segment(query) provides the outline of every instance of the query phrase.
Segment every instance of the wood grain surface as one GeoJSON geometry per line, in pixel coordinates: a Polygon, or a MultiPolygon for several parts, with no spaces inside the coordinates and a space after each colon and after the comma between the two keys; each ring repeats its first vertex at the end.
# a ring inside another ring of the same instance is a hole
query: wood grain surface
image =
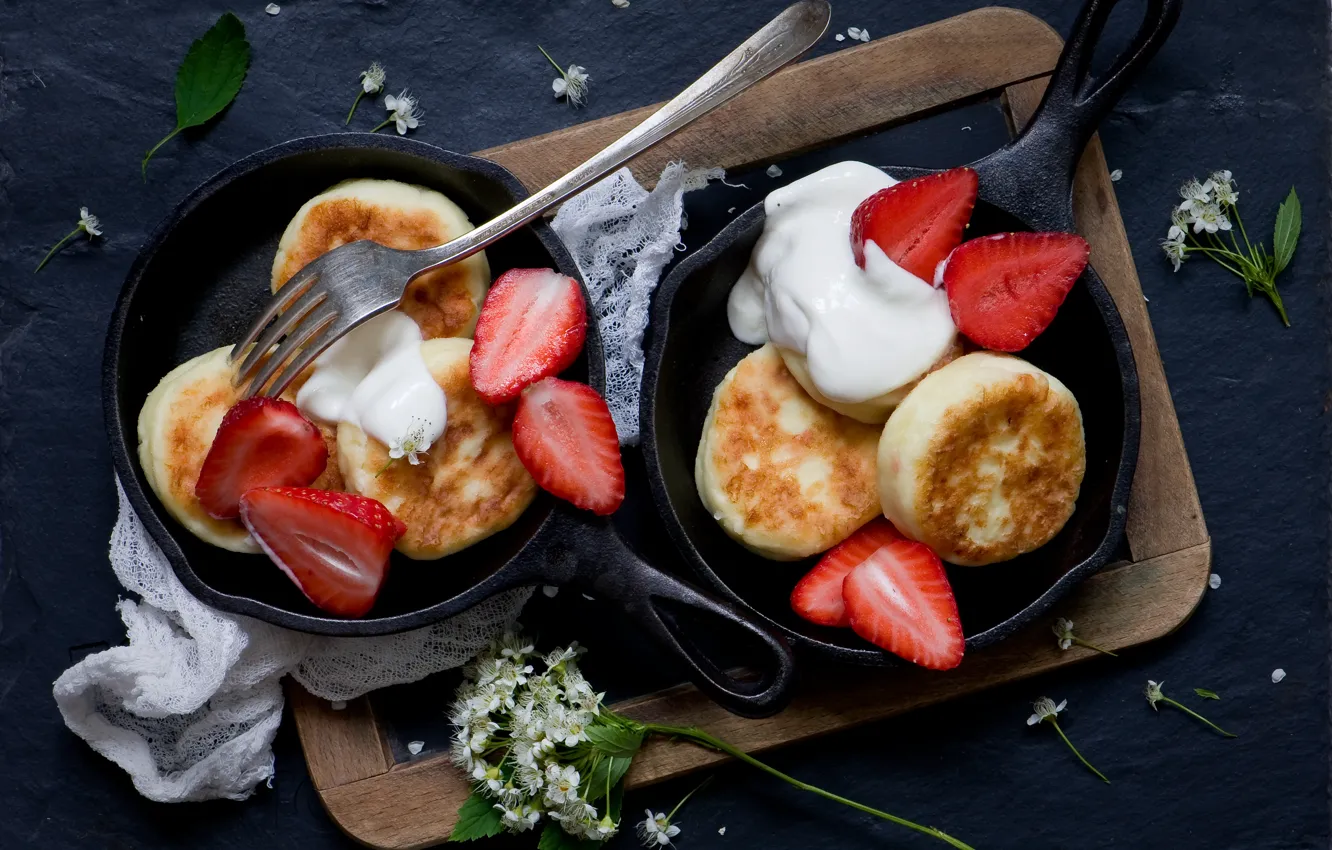
{"type": "MultiPolygon", "coordinates": [[[[1199,604],[1210,568],[1210,543],[1168,388],[1100,143],[1094,138],[1079,166],[1073,195],[1079,230],[1092,244],[1092,263],[1114,297],[1129,332],[1139,370],[1143,415],[1141,447],[1127,522],[1131,561],[1116,564],[1087,580],[1047,618],[1002,643],[967,656],[959,669],[941,674],[910,667],[870,670],[855,679],[819,680],[817,671],[804,671],[801,691],[788,709],[774,717],[751,721],[726,713],[689,685],[619,703],[613,709],[642,720],[699,725],[753,753],[862,724],[1096,657],[1090,649],[1057,650],[1049,629],[1055,614],[1077,620],[1081,637],[1109,649],[1121,649],[1162,637],[1180,626],[1199,604]]],[[[635,162],[635,175],[646,184],[673,158],[734,169],[785,156],[1000,92],[1014,127],[1029,119],[1061,48],[1060,38],[1042,21],[1016,9],[987,8],[787,68],[635,162]],[[866,89],[893,97],[863,98],[866,89]]],[[[369,697],[352,701],[340,712],[294,686],[288,689],[311,775],[329,814],[347,834],[374,848],[420,848],[445,841],[468,789],[462,775],[442,756],[394,765],[369,697]]],[[[645,108],[480,152],[513,170],[530,187],[542,186],[624,132],[655,107],[645,108]]],[[[645,746],[625,780],[631,788],[706,768],[724,757],[694,746],[654,740],[645,746]]]]}

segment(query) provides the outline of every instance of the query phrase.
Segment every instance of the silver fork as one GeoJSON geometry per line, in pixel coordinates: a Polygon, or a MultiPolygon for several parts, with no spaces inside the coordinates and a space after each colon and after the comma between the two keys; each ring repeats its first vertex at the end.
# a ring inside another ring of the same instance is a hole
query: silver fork
{"type": "Polygon", "coordinates": [[[365,240],[344,245],[310,262],[277,292],[230,355],[232,361],[246,352],[233,380],[237,387],[248,380],[245,398],[260,391],[277,396],[330,345],[363,322],[398,305],[409,282],[421,274],[468,257],[524,225],[793,60],[814,45],[826,30],[830,15],[828,0],[800,0],[771,21],[686,89],[635,128],[561,178],[500,215],[468,233],[439,247],[410,251],[393,249],[365,240]]]}

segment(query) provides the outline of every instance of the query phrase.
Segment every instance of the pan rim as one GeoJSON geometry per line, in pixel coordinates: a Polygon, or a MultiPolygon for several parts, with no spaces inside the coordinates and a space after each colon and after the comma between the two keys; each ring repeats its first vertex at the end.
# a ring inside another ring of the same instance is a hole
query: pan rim
{"type": "MultiPolygon", "coordinates": [[[[206,201],[235,180],[291,157],[332,150],[383,150],[471,173],[499,184],[518,202],[529,194],[517,177],[496,162],[411,139],[365,133],[337,133],[299,137],[257,151],[212,174],[170,210],[141,245],[123,283],[112,312],[103,349],[102,374],[102,409],[116,478],[143,527],[168,560],[176,577],[196,599],[220,611],[253,617],[277,626],[323,636],[375,636],[393,634],[439,622],[463,611],[493,595],[521,583],[506,575],[535,545],[559,514],[552,506],[516,553],[478,582],[460,593],[415,611],[381,617],[349,619],[313,615],[287,609],[259,600],[218,591],[199,577],[144,489],[143,473],[137,461],[137,446],[129,446],[129,432],[120,416],[120,360],[131,303],[147,270],[173,231],[206,201]]],[[[577,280],[586,297],[586,288],[574,259],[546,221],[539,219],[528,225],[558,271],[577,280]]],[[[605,376],[601,335],[594,323],[590,323],[585,343],[589,384],[603,392],[605,376]]]]}
{"type": "MultiPolygon", "coordinates": [[[[713,262],[767,216],[762,199],[736,217],[714,237],[682,260],[668,275],[654,295],[650,322],[652,345],[646,354],[640,409],[640,425],[653,498],[677,550],[698,577],[712,589],[787,637],[796,648],[844,661],[873,666],[890,666],[905,663],[890,653],[873,647],[854,648],[835,644],[802,634],[764,614],[730,588],[698,553],[664,486],[656,432],[656,390],[671,324],[670,315],[675,296],[684,281],[713,262]]],[[[1123,397],[1123,436],[1109,500],[1109,519],[1106,532],[1091,554],[1070,568],[1043,593],[1009,618],[966,638],[966,651],[975,651],[1001,641],[1039,618],[1080,583],[1109,564],[1126,530],[1130,490],[1137,462],[1141,427],[1140,395],[1136,363],[1126,327],[1107,287],[1089,264],[1082,278],[1111,339],[1123,397]]],[[[932,173],[939,169],[883,166],[884,171],[917,175],[932,173]]]]}

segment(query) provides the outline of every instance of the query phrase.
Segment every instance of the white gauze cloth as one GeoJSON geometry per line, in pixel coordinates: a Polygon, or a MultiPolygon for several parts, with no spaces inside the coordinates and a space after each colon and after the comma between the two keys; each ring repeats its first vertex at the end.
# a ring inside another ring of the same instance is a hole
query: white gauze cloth
{"type": "MultiPolygon", "coordinates": [[[[126,770],[140,794],[159,803],[244,798],[273,776],[272,742],[281,719],[284,699],[280,679],[287,674],[317,696],[337,702],[462,665],[516,617],[532,590],[519,589],[496,596],[445,622],[407,633],[373,638],[328,638],[286,630],[250,618],[217,612],[198,601],[179,582],[165,557],[136,516],[118,482],[119,515],[110,540],[110,562],[118,581],[140,601],[122,599],[116,606],[126,627],[128,643],[83,658],[58,678],[52,691],[67,726],[98,752],[126,770]]],[[[683,191],[703,186],[722,172],[691,172],[673,163],[650,194],[624,168],[563,206],[554,226],[569,246],[587,282],[605,342],[609,400],[622,441],[636,440],[638,393],[643,363],[641,344],[653,288],[679,240],[683,191]]]]}

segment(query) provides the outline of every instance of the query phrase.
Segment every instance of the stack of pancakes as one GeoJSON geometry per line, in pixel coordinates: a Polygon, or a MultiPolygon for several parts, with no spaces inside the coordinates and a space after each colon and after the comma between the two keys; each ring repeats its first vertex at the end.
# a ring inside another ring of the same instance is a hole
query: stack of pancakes
{"type": "MultiPolygon", "coordinates": [[[[485,405],[471,388],[468,362],[473,330],[491,278],[484,252],[422,276],[409,285],[400,308],[422,328],[422,357],[447,398],[448,428],[417,466],[401,460],[388,464],[387,448],[351,424],[318,423],[330,451],[330,464],[312,486],[355,493],[377,499],[408,526],[397,548],[413,559],[437,559],[508,527],[533,500],[537,487],[515,455],[511,437],[512,409],[485,405]]],[[[140,462],[151,487],[171,515],[202,540],[239,553],[261,551],[238,520],[214,520],[201,508],[193,489],[221,419],[241,394],[232,384],[235,368],[228,362],[229,346],[198,356],[167,374],[144,402],[138,424],[140,462]]],[[[271,287],[275,292],[309,261],[343,244],[365,238],[401,250],[439,245],[473,229],[463,210],[438,191],[387,180],[351,180],[337,185],[303,205],[282,235],[272,269],[271,287]]],[[[283,394],[291,401],[308,372],[283,394]]]]}

